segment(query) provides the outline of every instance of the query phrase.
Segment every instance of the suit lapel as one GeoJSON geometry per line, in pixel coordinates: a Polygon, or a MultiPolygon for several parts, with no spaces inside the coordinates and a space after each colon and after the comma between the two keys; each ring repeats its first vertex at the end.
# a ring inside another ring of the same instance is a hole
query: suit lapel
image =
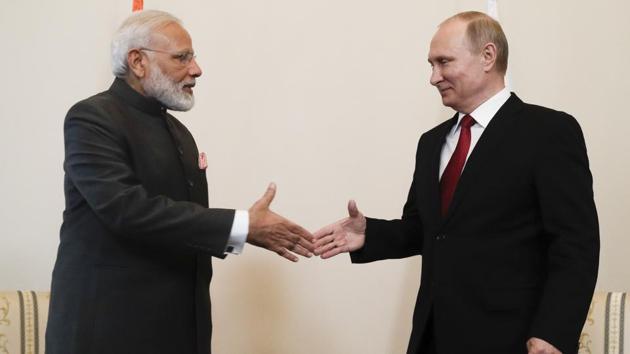
{"type": "Polygon", "coordinates": [[[462,201],[466,194],[474,185],[478,177],[483,175],[484,167],[499,150],[499,146],[503,140],[508,137],[514,122],[515,113],[523,106],[523,102],[513,93],[508,100],[497,112],[484,131],[469,157],[457,185],[456,189],[444,222],[447,222],[452,216],[454,212],[462,201]]]}
{"type": "Polygon", "coordinates": [[[429,204],[428,209],[431,213],[431,220],[442,220],[441,209],[441,204],[439,178],[439,174],[441,151],[446,139],[447,134],[457,122],[458,114],[456,113],[451,119],[445,122],[438,128],[431,144],[430,143],[431,148],[428,152],[428,163],[425,184],[425,195],[429,204]]]}

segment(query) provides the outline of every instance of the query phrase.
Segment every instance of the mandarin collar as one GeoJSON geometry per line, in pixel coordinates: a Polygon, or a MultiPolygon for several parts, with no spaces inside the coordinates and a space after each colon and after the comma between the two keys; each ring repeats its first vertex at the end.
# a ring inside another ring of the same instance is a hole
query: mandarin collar
{"type": "Polygon", "coordinates": [[[153,98],[144,96],[131,87],[127,82],[120,78],[115,78],[109,90],[128,104],[144,112],[153,115],[160,115],[166,112],[166,108],[160,102],[153,98]]]}

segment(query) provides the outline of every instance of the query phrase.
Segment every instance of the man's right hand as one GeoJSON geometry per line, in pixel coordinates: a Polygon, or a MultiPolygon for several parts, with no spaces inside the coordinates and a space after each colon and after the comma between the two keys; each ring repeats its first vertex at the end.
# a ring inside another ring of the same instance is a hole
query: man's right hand
{"type": "Polygon", "coordinates": [[[256,246],[264,248],[274,252],[290,261],[297,262],[298,258],[294,253],[307,257],[311,257],[314,250],[313,239],[313,235],[303,228],[270,210],[269,207],[275,196],[276,190],[276,185],[271,182],[262,198],[255,202],[249,210],[249,230],[246,242],[256,246]]]}
{"type": "Polygon", "coordinates": [[[348,210],[349,216],[325,227],[314,233],[315,243],[315,254],[320,256],[323,259],[329,258],[343,252],[351,252],[359,249],[363,247],[365,243],[366,217],[358,210],[355,200],[350,200],[348,204],[348,210]]]}
{"type": "Polygon", "coordinates": [[[528,354],[562,354],[558,349],[551,344],[540,338],[533,337],[528,340],[526,344],[527,346],[528,354]]]}

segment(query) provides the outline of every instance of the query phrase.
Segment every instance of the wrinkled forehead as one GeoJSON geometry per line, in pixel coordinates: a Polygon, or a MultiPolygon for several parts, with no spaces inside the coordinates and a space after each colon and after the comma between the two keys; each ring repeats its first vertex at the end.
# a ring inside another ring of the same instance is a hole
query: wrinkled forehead
{"type": "Polygon", "coordinates": [[[192,50],[192,40],[188,32],[180,25],[177,23],[172,22],[153,31],[151,41],[153,46],[159,46],[161,49],[175,51],[192,50]]]}

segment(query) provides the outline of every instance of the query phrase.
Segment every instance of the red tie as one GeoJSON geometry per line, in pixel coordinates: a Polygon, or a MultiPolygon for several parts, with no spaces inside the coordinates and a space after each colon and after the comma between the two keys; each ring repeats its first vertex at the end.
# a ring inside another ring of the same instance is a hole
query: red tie
{"type": "Polygon", "coordinates": [[[440,183],[441,195],[441,206],[442,216],[446,215],[463,168],[469,151],[471,139],[471,126],[475,124],[474,119],[469,115],[465,115],[460,122],[460,133],[457,145],[442,175],[440,183]]]}

